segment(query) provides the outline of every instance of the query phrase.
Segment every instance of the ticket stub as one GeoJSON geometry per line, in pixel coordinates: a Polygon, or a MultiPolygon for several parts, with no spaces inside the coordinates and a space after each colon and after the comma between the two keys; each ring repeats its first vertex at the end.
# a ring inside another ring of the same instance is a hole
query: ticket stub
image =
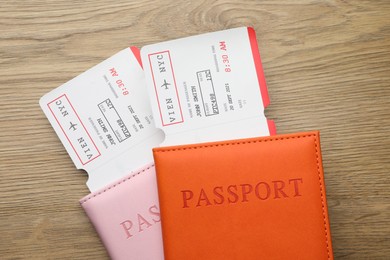
{"type": "Polygon", "coordinates": [[[269,103],[269,99],[262,68],[255,32],[252,28],[244,27],[199,35],[146,46],[141,49],[141,56],[156,126],[164,131],[165,139],[161,146],[224,140],[269,135],[274,133],[274,126],[272,121],[267,120],[264,114],[264,109],[269,103]]]}
{"type": "Polygon", "coordinates": [[[133,47],[123,50],[87,71],[45,95],[40,100],[40,105],[69,154],[77,168],[87,170],[89,177],[87,184],[90,190],[94,191],[153,161],[152,148],[158,146],[165,139],[162,131],[155,127],[146,87],[144,74],[140,62],[139,50],[133,47]]]}

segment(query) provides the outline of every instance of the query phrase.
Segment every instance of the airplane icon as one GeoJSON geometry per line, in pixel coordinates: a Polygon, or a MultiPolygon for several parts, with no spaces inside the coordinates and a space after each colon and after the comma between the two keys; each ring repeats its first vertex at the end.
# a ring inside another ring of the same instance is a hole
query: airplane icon
{"type": "Polygon", "coordinates": [[[168,86],[172,84],[168,83],[164,78],[164,82],[161,86],[161,87],[165,87],[165,89],[168,89],[168,86]]]}
{"type": "Polygon", "coordinates": [[[74,130],[72,131],[76,131],[77,130],[76,125],[77,127],[77,124],[73,124],[71,121],[70,124],[69,130],[72,129],[74,130]]]}

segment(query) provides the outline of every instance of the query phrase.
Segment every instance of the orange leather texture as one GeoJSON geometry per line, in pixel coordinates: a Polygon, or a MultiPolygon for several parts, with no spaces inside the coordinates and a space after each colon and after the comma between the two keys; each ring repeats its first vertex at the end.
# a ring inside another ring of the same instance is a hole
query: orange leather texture
{"type": "Polygon", "coordinates": [[[310,132],[201,144],[167,147],[154,149],[160,205],[165,259],[333,259],[319,138],[319,132],[310,132]]]}

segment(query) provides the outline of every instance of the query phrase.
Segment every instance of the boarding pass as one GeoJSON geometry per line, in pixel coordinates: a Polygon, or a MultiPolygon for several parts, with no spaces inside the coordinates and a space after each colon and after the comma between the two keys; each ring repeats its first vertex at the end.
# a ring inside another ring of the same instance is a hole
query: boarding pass
{"type": "Polygon", "coordinates": [[[90,190],[94,191],[153,161],[152,148],[158,146],[164,138],[163,132],[155,127],[147,93],[144,75],[140,62],[139,51],[135,46],[123,50],[73,79],[43,96],[40,101],[40,105],[69,154],[77,168],[86,170],[89,176],[87,184],[90,190]]]}
{"type": "Polygon", "coordinates": [[[165,139],[161,146],[207,142],[269,135],[274,132],[273,122],[267,120],[264,114],[264,108],[270,103],[259,54],[255,32],[251,27],[238,28],[203,34],[146,46],[141,49],[141,56],[146,78],[146,82],[156,126],[164,131],[165,139]]]}

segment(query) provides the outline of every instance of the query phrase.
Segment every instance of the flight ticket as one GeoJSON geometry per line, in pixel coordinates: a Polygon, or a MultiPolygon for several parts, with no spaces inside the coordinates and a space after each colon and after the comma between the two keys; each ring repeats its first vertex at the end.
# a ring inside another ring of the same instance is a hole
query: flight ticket
{"type": "Polygon", "coordinates": [[[69,154],[77,168],[87,170],[89,177],[87,184],[90,190],[94,191],[153,161],[151,149],[159,145],[164,138],[163,132],[155,127],[147,93],[144,75],[139,58],[139,49],[132,47],[123,50],[73,79],[43,96],[40,101],[40,105],[69,154]]]}
{"type": "Polygon", "coordinates": [[[225,140],[269,135],[274,133],[275,128],[272,121],[267,120],[264,114],[264,109],[269,103],[269,99],[256,39],[255,31],[250,26],[203,34],[175,40],[148,45],[141,49],[141,57],[146,77],[146,81],[156,127],[161,128],[166,135],[162,146],[225,140]]]}

